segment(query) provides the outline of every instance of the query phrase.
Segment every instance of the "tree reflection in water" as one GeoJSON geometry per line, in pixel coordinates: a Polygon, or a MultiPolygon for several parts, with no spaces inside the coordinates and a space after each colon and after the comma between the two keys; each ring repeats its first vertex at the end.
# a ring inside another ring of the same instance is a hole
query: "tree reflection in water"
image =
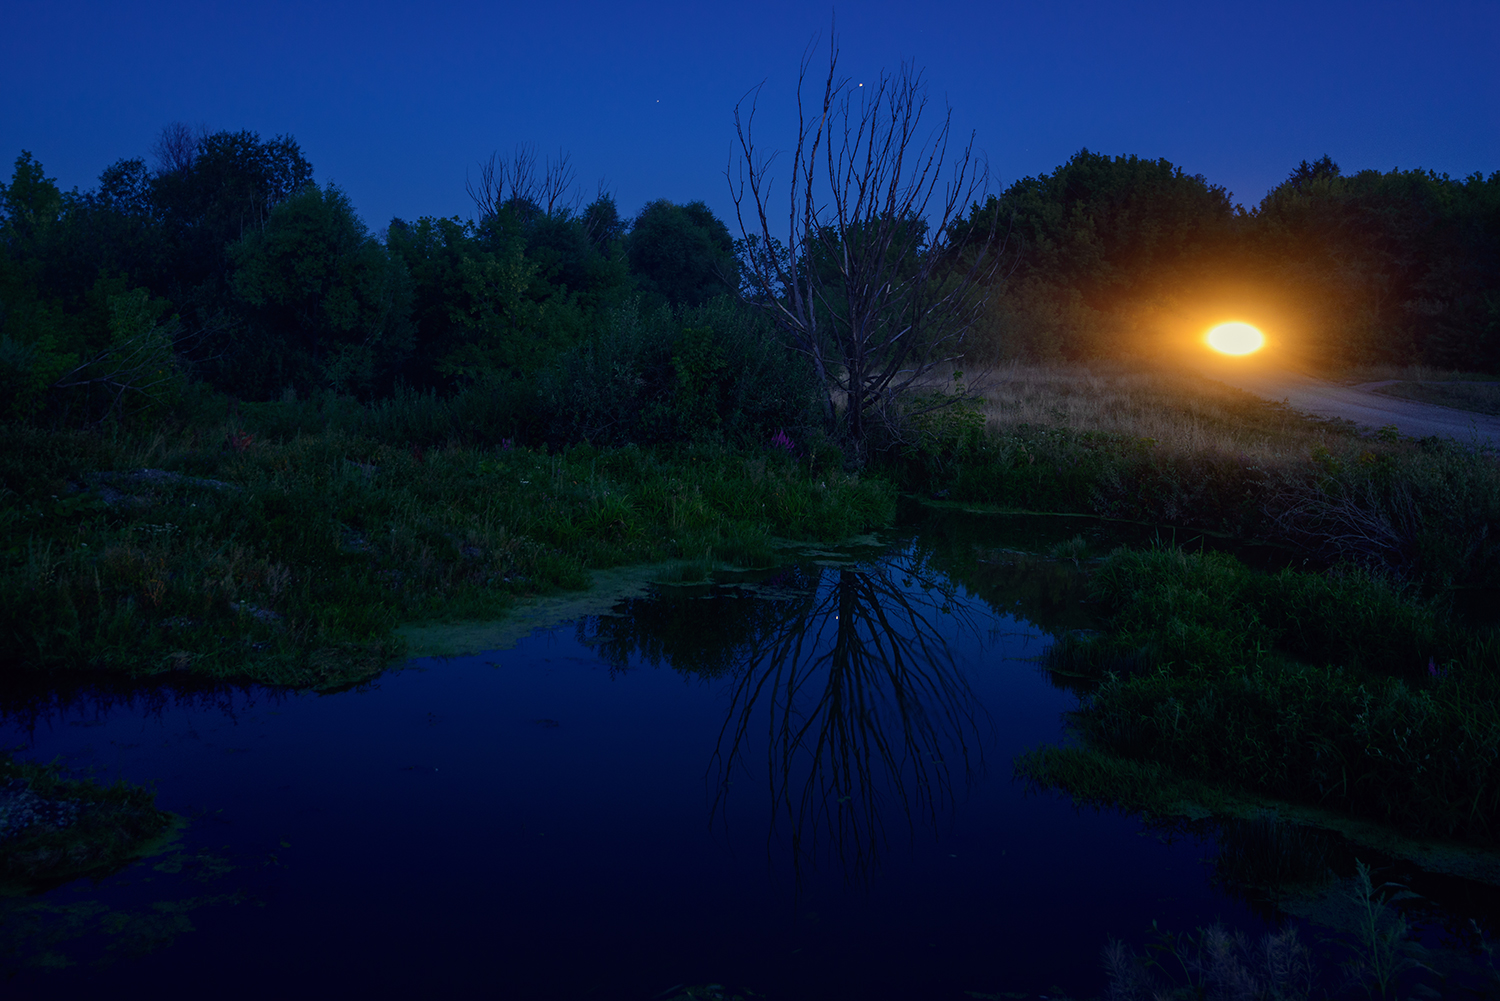
{"type": "Polygon", "coordinates": [[[951,640],[961,633],[980,636],[953,584],[912,551],[837,568],[813,565],[790,569],[752,588],[720,588],[691,599],[636,599],[618,614],[589,620],[580,626],[581,635],[612,666],[624,669],[632,655],[688,673],[729,680],[730,705],[712,755],[713,817],[724,818],[734,777],[754,773],[747,757],[764,752],[772,810],[769,843],[774,846],[780,825],[789,827],[792,860],[797,870],[827,848],[853,873],[867,872],[887,835],[887,820],[897,809],[914,835],[918,820],[931,824],[953,799],[955,779],[972,782],[984,762],[978,732],[983,713],[956,659],[951,640]]]}

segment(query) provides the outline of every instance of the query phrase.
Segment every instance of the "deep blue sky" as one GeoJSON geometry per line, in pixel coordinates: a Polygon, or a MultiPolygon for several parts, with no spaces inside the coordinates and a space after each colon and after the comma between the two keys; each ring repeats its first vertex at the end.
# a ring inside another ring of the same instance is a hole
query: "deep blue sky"
{"type": "MultiPolygon", "coordinates": [[[[588,191],[603,177],[629,214],[651,198],[703,199],[726,218],[731,208],[723,172],[731,150],[733,105],[743,93],[764,79],[763,136],[790,137],[789,103],[799,59],[814,34],[827,35],[830,7],[800,2],[616,3],[534,0],[524,3],[7,3],[0,38],[0,150],[5,176],[21,148],[33,152],[64,187],[91,187],[102,168],[119,157],[145,155],[167,121],[296,136],[322,180],[341,184],[374,230],[395,216],[471,214],[464,175],[492,151],[531,141],[544,150],[567,148],[588,191]]],[[[908,59],[925,68],[935,100],[951,103],[958,128],[975,131],[1000,183],[1051,169],[1081,148],[1165,158],[1228,187],[1241,202],[1254,203],[1301,159],[1329,153],[1346,169],[1427,167],[1456,176],[1500,169],[1500,1],[1283,3],[910,2],[842,4],[837,10],[843,65],[856,81],[908,59]]]]}

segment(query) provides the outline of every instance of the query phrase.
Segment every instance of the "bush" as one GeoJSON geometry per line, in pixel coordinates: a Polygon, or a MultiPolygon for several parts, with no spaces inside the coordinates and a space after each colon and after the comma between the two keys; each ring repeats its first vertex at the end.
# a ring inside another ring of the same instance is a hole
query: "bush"
{"type": "Polygon", "coordinates": [[[663,308],[644,314],[635,306],[613,313],[589,341],[568,355],[543,379],[539,403],[548,420],[546,440],[561,443],[587,441],[602,445],[675,441],[716,441],[739,445],[763,445],[783,429],[800,438],[818,422],[811,410],[814,388],[810,372],[764,321],[721,297],[701,307],[663,308]]]}
{"type": "MultiPolygon", "coordinates": [[[[1069,720],[1089,751],[1161,768],[1187,780],[1236,786],[1282,798],[1321,804],[1427,835],[1459,836],[1492,843],[1500,836],[1500,639],[1491,631],[1467,629],[1401,587],[1354,568],[1323,574],[1289,570],[1271,575],[1255,573],[1223,553],[1116,552],[1095,573],[1094,594],[1111,613],[1108,634],[1057,644],[1047,658],[1075,674],[1092,666],[1104,676],[1069,720]]],[[[1027,768],[1057,771],[1045,758],[1034,758],[1027,768]]],[[[1100,769],[1095,762],[1075,776],[1080,782],[1100,769]]]]}

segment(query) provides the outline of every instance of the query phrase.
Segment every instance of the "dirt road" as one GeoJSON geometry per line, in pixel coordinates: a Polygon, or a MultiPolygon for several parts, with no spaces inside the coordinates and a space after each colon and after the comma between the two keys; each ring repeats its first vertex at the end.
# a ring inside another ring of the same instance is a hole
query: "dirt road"
{"type": "Polygon", "coordinates": [[[1286,401],[1293,409],[1318,416],[1344,418],[1372,430],[1393,425],[1404,435],[1412,437],[1445,436],[1464,442],[1488,440],[1489,444],[1500,446],[1500,417],[1491,416],[1383,395],[1372,390],[1388,383],[1376,382],[1353,386],[1337,385],[1293,372],[1215,366],[1203,372],[1209,377],[1274,401],[1286,401]]]}

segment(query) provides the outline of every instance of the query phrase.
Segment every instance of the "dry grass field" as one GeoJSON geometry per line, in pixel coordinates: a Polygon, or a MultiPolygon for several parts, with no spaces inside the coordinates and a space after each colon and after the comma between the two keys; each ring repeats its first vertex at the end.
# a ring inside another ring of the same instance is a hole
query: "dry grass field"
{"type": "Polygon", "coordinates": [[[973,389],[982,396],[987,427],[1002,432],[1022,425],[1059,427],[1151,440],[1160,454],[1176,456],[1230,456],[1262,465],[1302,459],[1315,447],[1337,448],[1356,436],[1355,429],[1345,423],[1308,418],[1285,407],[1188,370],[1103,363],[1088,365],[1045,365],[1010,363],[987,372],[975,380],[973,389]]]}

